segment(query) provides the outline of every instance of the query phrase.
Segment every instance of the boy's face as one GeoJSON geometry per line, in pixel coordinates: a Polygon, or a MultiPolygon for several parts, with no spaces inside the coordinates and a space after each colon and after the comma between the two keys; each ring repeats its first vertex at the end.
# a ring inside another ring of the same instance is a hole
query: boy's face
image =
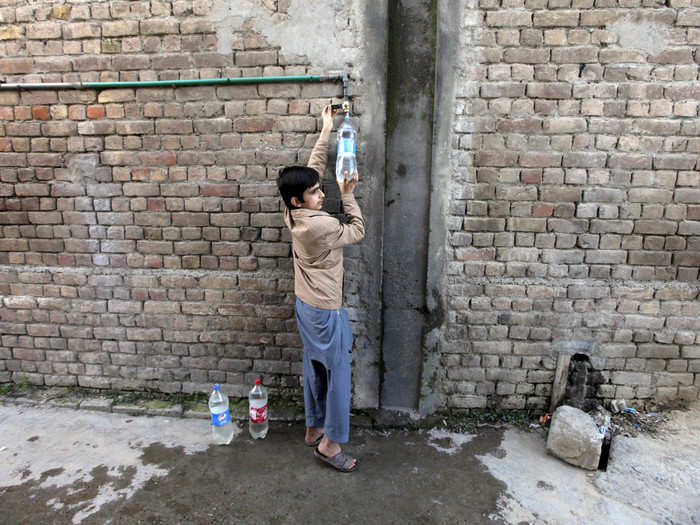
{"type": "Polygon", "coordinates": [[[297,198],[293,198],[293,204],[297,207],[312,210],[322,210],[323,202],[325,196],[320,187],[320,183],[316,183],[316,184],[305,190],[303,194],[304,202],[299,202],[297,198]]]}

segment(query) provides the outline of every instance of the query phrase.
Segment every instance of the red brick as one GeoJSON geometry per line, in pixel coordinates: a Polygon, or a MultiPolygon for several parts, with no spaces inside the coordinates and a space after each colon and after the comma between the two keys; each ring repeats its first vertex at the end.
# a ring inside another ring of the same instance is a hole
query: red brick
{"type": "Polygon", "coordinates": [[[550,53],[549,49],[517,48],[506,48],[504,55],[505,62],[510,63],[532,64],[543,63],[548,63],[550,59],[550,53]]]}
{"type": "Polygon", "coordinates": [[[75,256],[66,254],[59,254],[58,257],[58,264],[61,266],[75,266],[75,256]]]}
{"type": "Polygon", "coordinates": [[[104,151],[100,153],[101,158],[101,162],[107,165],[114,165],[118,166],[129,165],[136,165],[140,164],[138,153],[129,151],[104,151]]]}
{"type": "MultiPolygon", "coordinates": [[[[40,123],[10,122],[5,125],[6,136],[18,137],[28,136],[37,137],[41,135],[40,123]]],[[[27,108],[27,119],[31,118],[29,108],[27,108]]],[[[15,114],[17,118],[17,108],[15,108],[15,114]]]]}
{"type": "Polygon", "coordinates": [[[111,70],[111,57],[107,56],[80,56],[73,58],[73,67],[75,71],[107,71],[111,70]]]}
{"type": "Polygon", "coordinates": [[[0,252],[13,251],[27,251],[29,246],[27,240],[23,239],[0,239],[0,252]]]}
{"type": "Polygon", "coordinates": [[[541,27],[574,27],[579,25],[579,11],[560,11],[542,10],[534,13],[533,25],[541,27]]]}
{"type": "Polygon", "coordinates": [[[28,155],[28,162],[30,166],[47,166],[58,167],[62,166],[63,162],[62,156],[60,154],[38,153],[32,153],[28,155]]]}
{"type": "Polygon", "coordinates": [[[480,151],[475,154],[474,164],[477,166],[490,166],[505,167],[515,165],[518,157],[518,152],[502,151],[480,151]]]}
{"type": "Polygon", "coordinates": [[[139,20],[120,20],[118,21],[112,21],[103,23],[102,26],[103,37],[133,36],[138,35],[139,29],[139,20]]]}
{"type": "Polygon", "coordinates": [[[227,196],[234,197],[238,195],[238,185],[234,184],[205,184],[200,187],[201,195],[205,197],[221,196],[223,197],[227,196]]]}
{"type": "Polygon", "coordinates": [[[163,261],[161,256],[153,255],[146,255],[144,262],[145,266],[149,268],[163,268],[163,261]]]}
{"type": "Polygon", "coordinates": [[[87,117],[93,119],[99,119],[105,117],[105,107],[102,105],[91,105],[87,107],[87,117]]]}
{"type": "Polygon", "coordinates": [[[32,106],[32,118],[38,120],[49,120],[50,116],[49,107],[47,106],[32,106]]]}
{"type": "Polygon", "coordinates": [[[144,152],[139,155],[139,158],[142,165],[155,166],[163,166],[165,165],[170,166],[176,164],[176,156],[174,152],[144,152]]]}
{"type": "Polygon", "coordinates": [[[24,153],[3,153],[0,157],[0,166],[17,167],[23,168],[27,166],[27,155],[24,153]]]}
{"type": "Polygon", "coordinates": [[[497,131],[504,133],[539,133],[542,129],[542,120],[531,118],[519,118],[514,119],[504,118],[498,121],[496,125],[497,131]]]}
{"type": "Polygon", "coordinates": [[[690,251],[688,252],[676,252],[673,256],[673,263],[674,265],[695,267],[700,266],[700,254],[696,251],[690,251]]]}
{"type": "Polygon", "coordinates": [[[0,107],[0,121],[9,121],[14,120],[15,117],[14,112],[12,107],[0,107]]]}
{"type": "Polygon", "coordinates": [[[519,161],[521,166],[526,167],[559,167],[561,164],[562,154],[558,153],[540,152],[524,152],[526,153],[521,153],[519,161]]]}
{"type": "Polygon", "coordinates": [[[0,63],[0,73],[7,74],[15,74],[32,73],[33,69],[33,62],[32,58],[4,58],[0,63]]]}
{"type": "Polygon", "coordinates": [[[257,270],[258,266],[258,262],[257,257],[251,256],[239,257],[239,269],[246,271],[253,271],[257,270]]]}
{"type": "Polygon", "coordinates": [[[532,213],[534,217],[545,217],[552,216],[553,210],[553,205],[540,203],[536,203],[533,205],[533,209],[532,213]]]}
{"type": "Polygon", "coordinates": [[[240,51],[235,53],[235,65],[244,67],[249,66],[272,65],[277,63],[277,51],[240,51]]]}
{"type": "Polygon", "coordinates": [[[51,121],[41,125],[42,134],[47,137],[72,136],[76,135],[77,127],[76,123],[69,121],[51,121]]]}
{"type": "MultiPolygon", "coordinates": [[[[31,106],[16,106],[14,109],[14,120],[31,120],[31,106]]],[[[37,126],[38,128],[38,123],[37,126]]]]}
{"type": "Polygon", "coordinates": [[[496,251],[494,247],[480,249],[468,247],[470,248],[457,248],[455,255],[457,260],[462,261],[480,261],[493,260],[495,259],[496,251]]]}
{"type": "Polygon", "coordinates": [[[165,211],[165,199],[159,198],[149,198],[147,202],[147,209],[155,211],[165,211]]]}
{"type": "Polygon", "coordinates": [[[540,184],[542,181],[542,170],[538,169],[524,169],[521,174],[521,182],[528,184],[540,184]]]}
{"type": "Polygon", "coordinates": [[[13,348],[13,355],[15,359],[23,360],[28,361],[42,361],[46,358],[43,350],[37,350],[21,348],[13,348]]]}
{"type": "Polygon", "coordinates": [[[152,69],[156,70],[169,69],[191,69],[190,54],[174,54],[172,55],[154,55],[152,62],[152,69]]]}
{"type": "Polygon", "coordinates": [[[271,118],[242,118],[236,120],[234,124],[234,130],[238,132],[247,132],[258,133],[272,130],[274,125],[274,120],[271,118]]]}
{"type": "Polygon", "coordinates": [[[559,82],[534,82],[527,85],[526,95],[533,98],[560,99],[566,99],[572,97],[572,88],[569,83],[559,82]]]}

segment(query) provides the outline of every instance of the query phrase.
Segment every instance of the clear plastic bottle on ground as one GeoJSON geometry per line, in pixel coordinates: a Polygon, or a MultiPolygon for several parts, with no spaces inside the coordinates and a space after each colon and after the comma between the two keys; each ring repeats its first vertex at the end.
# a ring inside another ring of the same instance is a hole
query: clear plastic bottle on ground
{"type": "Polygon", "coordinates": [[[268,408],[267,404],[268,400],[267,392],[262,386],[261,378],[256,378],[255,383],[249,394],[249,431],[252,438],[257,439],[261,439],[266,437],[268,430],[268,408]]]}
{"type": "Polygon", "coordinates": [[[348,110],[343,121],[337,132],[337,148],[336,171],[336,177],[338,181],[343,181],[346,170],[348,174],[348,179],[352,178],[356,170],[356,133],[350,121],[350,115],[348,110]]]}
{"type": "Polygon", "coordinates": [[[227,396],[221,392],[219,384],[215,384],[209,399],[208,404],[212,420],[212,436],[215,443],[222,445],[228,445],[232,440],[234,435],[234,431],[230,416],[229,407],[229,401],[227,396]]]}

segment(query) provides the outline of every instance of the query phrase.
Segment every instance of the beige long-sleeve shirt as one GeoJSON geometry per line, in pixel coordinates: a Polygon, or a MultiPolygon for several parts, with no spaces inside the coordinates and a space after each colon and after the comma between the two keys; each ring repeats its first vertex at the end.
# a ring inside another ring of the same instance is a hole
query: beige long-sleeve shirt
{"type": "MultiPolygon", "coordinates": [[[[336,218],[323,211],[310,210],[302,208],[291,210],[286,209],[284,219],[291,232],[295,280],[295,295],[304,302],[314,307],[324,309],[339,309],[342,303],[344,269],[343,264],[343,247],[359,242],[365,236],[365,226],[361,211],[352,193],[342,194],[344,211],[347,217],[347,223],[342,223],[336,218]]],[[[328,141],[322,134],[314,146],[308,165],[322,176],[326,168],[328,141]]]]}

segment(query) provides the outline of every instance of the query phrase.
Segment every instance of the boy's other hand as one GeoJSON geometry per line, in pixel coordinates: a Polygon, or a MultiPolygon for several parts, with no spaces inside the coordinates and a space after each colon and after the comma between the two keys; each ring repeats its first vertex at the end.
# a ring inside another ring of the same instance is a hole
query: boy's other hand
{"type": "Polygon", "coordinates": [[[332,109],[331,105],[327,105],[322,112],[323,128],[325,130],[331,130],[333,126],[333,117],[337,114],[337,110],[332,109]]]}
{"type": "Polygon", "coordinates": [[[344,173],[344,181],[338,181],[339,188],[342,194],[353,193],[356,185],[359,180],[359,175],[357,171],[354,172],[353,177],[349,180],[349,175],[346,170],[344,173]]]}

